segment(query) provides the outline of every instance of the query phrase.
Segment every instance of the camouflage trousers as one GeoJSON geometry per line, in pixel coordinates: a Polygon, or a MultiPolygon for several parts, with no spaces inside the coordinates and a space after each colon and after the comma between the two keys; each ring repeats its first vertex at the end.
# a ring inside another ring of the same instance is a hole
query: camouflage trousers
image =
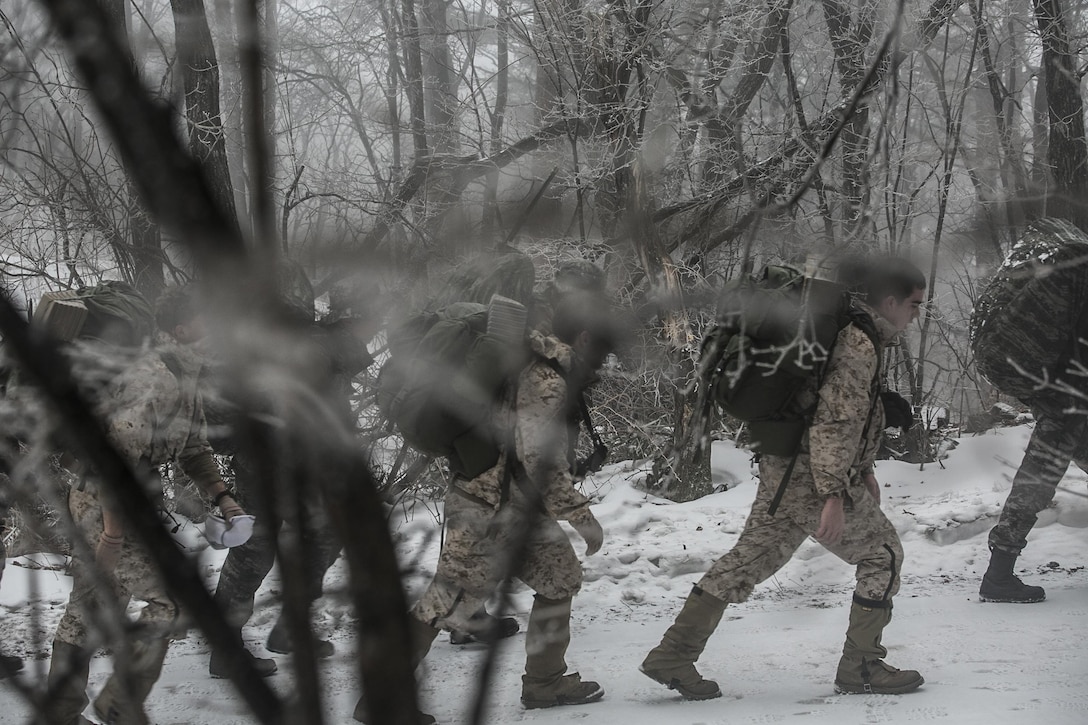
{"type": "MultiPolygon", "coordinates": [[[[745,527],[733,548],[714,563],[698,584],[700,588],[727,603],[738,603],[746,600],[757,585],[772,576],[787,563],[803,542],[817,531],[825,498],[817,493],[807,455],[801,454],[797,462],[778,510],[773,517],[768,514],[769,506],[790,462],[790,458],[763,456],[759,466],[760,476],[759,488],[745,527]]],[[[856,566],[855,598],[872,602],[888,602],[899,590],[903,549],[896,531],[875,501],[859,481],[850,485],[845,506],[845,528],[841,541],[832,545],[824,544],[825,548],[846,562],[856,566]]]]}
{"type": "Polygon", "coordinates": [[[1038,514],[1051,504],[1058,484],[1064,476],[1071,460],[1082,464],[1088,457],[1088,418],[1082,415],[1065,415],[1032,405],[1037,421],[1025,451],[1023,460],[1013,479],[1012,486],[997,524],[990,532],[988,539],[989,546],[1017,554],[1027,545],[1027,536],[1036,523],[1038,514]]]}
{"type": "Polygon", "coordinates": [[[434,579],[412,610],[412,616],[437,628],[472,631],[470,620],[497,590],[505,575],[516,577],[539,595],[549,599],[559,600],[574,596],[582,586],[581,564],[566,534],[555,520],[540,514],[531,514],[519,495],[498,510],[483,501],[463,494],[452,485],[445,499],[446,532],[445,539],[434,579]],[[513,561],[522,538],[528,534],[521,561],[513,561]]]}
{"type": "MultiPolygon", "coordinates": [[[[214,598],[232,626],[240,630],[253,614],[256,593],[273,566],[276,556],[277,537],[287,524],[281,516],[267,506],[268,496],[262,494],[260,487],[264,482],[256,480],[252,471],[235,456],[236,483],[241,505],[256,517],[253,534],[245,544],[229,549],[221,571],[214,598]]],[[[302,529],[296,538],[306,565],[305,599],[309,603],[316,601],[322,593],[324,575],[338,557],[341,547],[338,539],[334,536],[320,495],[305,496],[301,513],[302,529]]]]}
{"type": "MultiPolygon", "coordinates": [[[[158,571],[146,550],[126,536],[114,574],[117,595],[123,608],[131,597],[144,601],[146,605],[139,614],[140,638],[153,638],[166,637],[175,625],[179,611],[175,602],[167,595],[158,571]]],[[[102,587],[100,580],[93,575],[89,563],[76,554],[72,564],[73,587],[67,606],[56,633],[56,640],[80,647],[90,641],[96,629],[94,617],[102,587]]],[[[69,510],[92,553],[102,532],[102,512],[96,495],[73,489],[69,495],[69,510]]]]}

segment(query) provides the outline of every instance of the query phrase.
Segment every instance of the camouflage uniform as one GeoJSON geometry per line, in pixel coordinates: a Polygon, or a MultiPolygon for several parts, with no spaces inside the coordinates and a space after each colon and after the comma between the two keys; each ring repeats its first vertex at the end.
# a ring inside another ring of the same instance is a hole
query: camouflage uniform
{"type": "MultiPolygon", "coordinates": [[[[224,562],[214,597],[232,625],[240,631],[253,614],[255,595],[275,562],[277,533],[285,522],[282,513],[270,510],[266,489],[269,483],[258,477],[254,463],[242,452],[232,458],[236,485],[242,506],[258,514],[252,537],[245,544],[230,549],[224,562]]],[[[330,416],[342,421],[348,430],[355,430],[355,421],[349,400],[352,392],[351,380],[374,361],[367,349],[367,341],[353,334],[351,318],[328,324],[310,324],[307,331],[314,362],[311,381],[316,385],[330,416]]],[[[307,560],[307,601],[311,603],[321,597],[324,575],[338,557],[341,547],[339,540],[334,534],[321,495],[300,496],[302,528],[300,544],[307,560]]],[[[216,447],[234,453],[229,427],[234,412],[221,409],[231,404],[222,400],[223,391],[215,391],[218,403],[215,417],[220,429],[216,447]]]]}
{"type": "MultiPolygon", "coordinates": [[[[159,464],[176,459],[190,477],[205,490],[221,481],[206,436],[204,415],[197,380],[203,360],[192,348],[165,343],[149,351],[111,383],[102,410],[110,440],[134,470],[153,471],[159,464]]],[[[95,705],[97,711],[110,713],[112,707],[133,708],[119,722],[147,722],[139,708],[159,675],[169,634],[179,613],[176,603],[168,596],[149,553],[126,533],[114,578],[122,607],[131,596],[147,602],[139,617],[140,628],[133,633],[131,670],[123,685],[116,673],[107,683],[95,705]]],[[[75,723],[86,704],[87,663],[94,641],[96,601],[102,589],[91,564],[77,554],[72,561],[73,590],[55,636],[49,680],[52,694],[47,705],[50,722],[75,723]]],[[[71,491],[68,508],[92,552],[102,531],[102,493],[91,479],[71,491]]],[[[156,474],[146,479],[149,495],[161,498],[161,485],[156,474]]]]}
{"type": "MultiPolygon", "coordinates": [[[[884,419],[879,397],[879,357],[866,333],[852,324],[840,333],[818,393],[819,400],[812,425],[805,435],[779,508],[773,517],[767,510],[792,459],[765,455],[761,457],[759,489],[746,525],[734,547],[712,565],[697,586],[726,603],[745,602],[756,585],[770,577],[786,564],[800,545],[819,528],[822,509],[827,496],[841,492],[845,498],[846,524],[841,541],[825,546],[833,553],[857,568],[856,600],[887,603],[898,590],[903,551],[897,532],[864,487],[861,476],[872,471],[884,419]]],[[[893,337],[896,331],[878,315],[872,315],[885,342],[893,337]]],[[[816,397],[815,383],[798,397],[797,404],[805,410],[816,397]]]]}
{"type": "MultiPolygon", "coordinates": [[[[178,346],[160,347],[147,354],[113,383],[106,404],[107,432],[112,443],[135,471],[176,459],[188,475],[204,489],[221,479],[207,440],[201,399],[197,389],[197,379],[202,363],[201,358],[192,350],[178,346]]],[[[157,632],[166,634],[177,614],[176,607],[162,590],[157,577],[146,576],[155,567],[144,548],[126,536],[121,562],[116,572],[122,595],[131,594],[150,603],[141,614],[141,622],[157,632]],[[126,581],[130,580],[137,589],[129,591],[126,581]]],[[[85,598],[96,586],[85,575],[87,565],[76,558],[74,570],[74,593],[57,630],[57,640],[82,645],[87,633],[85,598]]],[[[100,493],[93,481],[85,481],[82,490],[72,490],[68,506],[84,533],[92,551],[101,531],[100,493]]],[[[156,500],[161,499],[161,486],[156,474],[146,478],[147,492],[156,500]]]]}
{"type": "Polygon", "coordinates": [[[588,499],[575,488],[572,473],[579,418],[564,376],[572,371],[573,350],[556,339],[535,333],[531,337],[532,350],[542,357],[520,374],[514,411],[507,409],[495,423],[501,429],[512,424],[520,471],[508,485],[509,501],[504,503],[503,481],[508,463],[504,454],[496,466],[472,480],[454,479],[446,500],[446,537],[434,580],[412,610],[412,616],[437,628],[468,629],[470,619],[495,591],[508,564],[513,545],[529,525],[531,531],[525,558],[517,564],[512,573],[540,595],[554,601],[569,598],[579,591],[583,580],[580,562],[558,520],[574,521],[590,516],[588,499]],[[555,360],[562,374],[544,359],[555,360]]]}
{"type": "Polygon", "coordinates": [[[1084,395],[1088,393],[1083,377],[1066,373],[1084,363],[1084,352],[1078,342],[1088,331],[1088,235],[1067,222],[1051,219],[1033,221],[981,295],[972,317],[971,342],[979,371],[1003,393],[1013,396],[1030,406],[1037,421],[998,523],[989,534],[989,546],[1016,555],[1026,546],[1026,538],[1036,522],[1038,513],[1050,504],[1071,460],[1088,458],[1088,424],[1083,413],[1066,412],[1084,408],[1084,395]]]}

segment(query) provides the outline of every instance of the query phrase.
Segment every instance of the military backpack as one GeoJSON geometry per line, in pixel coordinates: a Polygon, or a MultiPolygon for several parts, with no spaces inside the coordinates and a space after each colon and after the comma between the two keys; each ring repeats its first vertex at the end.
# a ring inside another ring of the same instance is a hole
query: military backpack
{"type": "Polygon", "coordinates": [[[720,299],[716,321],[703,340],[698,374],[704,408],[716,403],[722,412],[746,423],[753,451],[779,456],[795,456],[815,407],[801,408],[795,398],[815,378],[820,379],[838,336],[847,325],[855,324],[868,334],[879,350],[875,325],[870,316],[855,305],[844,285],[807,275],[792,266],[767,265],[756,275],[728,283],[720,299]]]}

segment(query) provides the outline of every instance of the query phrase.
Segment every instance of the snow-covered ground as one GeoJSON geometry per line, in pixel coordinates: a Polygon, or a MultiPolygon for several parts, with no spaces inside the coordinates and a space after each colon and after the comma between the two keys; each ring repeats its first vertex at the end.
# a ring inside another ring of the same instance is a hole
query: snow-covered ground
{"type": "MultiPolygon", "coordinates": [[[[671,622],[685,595],[714,559],[735,543],[755,490],[748,454],[722,442],[714,448],[715,477],[731,489],[688,504],[674,504],[642,493],[632,484],[642,472],[629,466],[612,466],[589,483],[599,501],[593,508],[608,533],[602,552],[585,560],[586,583],[575,603],[570,665],[606,688],[603,701],[586,706],[524,711],[518,702],[524,633],[505,641],[487,722],[565,723],[582,721],[612,725],[804,722],[842,724],[892,722],[1084,724],[1088,715],[1088,475],[1072,466],[1052,507],[1044,513],[1018,566],[1026,580],[1046,587],[1048,601],[1033,605],[980,604],[977,587],[987,560],[986,533],[996,520],[1031,429],[1021,426],[964,439],[941,465],[878,464],[877,475],[885,486],[883,507],[900,532],[906,551],[902,588],[885,639],[891,664],[921,670],[927,681],[921,690],[904,696],[838,696],[831,689],[853,583],[853,570],[810,540],[778,575],[758,588],[749,603],[729,608],[698,667],[721,683],[725,696],[718,700],[690,703],[638,673],[637,665],[671,622]]],[[[12,560],[0,588],[0,650],[31,657],[24,679],[39,682],[47,666],[46,651],[71,583],[60,571],[27,569],[25,560],[12,560]]],[[[172,645],[162,679],[148,701],[150,714],[157,723],[251,723],[230,684],[207,676],[208,647],[198,633],[172,645]]],[[[352,663],[354,621],[346,603],[336,593],[345,576],[341,561],[330,573],[318,614],[317,629],[337,645],[337,654],[323,666],[329,723],[348,723],[358,693],[352,663]]],[[[420,671],[423,706],[443,723],[464,722],[483,648],[452,646],[442,634],[420,671]]],[[[434,517],[422,512],[396,522],[399,551],[417,572],[409,578],[410,597],[418,593],[433,567],[439,545],[434,517]]],[[[245,636],[257,653],[275,618],[278,581],[274,573],[266,583],[245,636]]],[[[0,724],[29,722],[29,710],[13,689],[0,682],[0,724]]],[[[223,554],[205,550],[200,554],[213,587],[223,554]]],[[[110,662],[104,655],[93,660],[91,690],[103,684],[110,662]]],[[[288,658],[279,658],[282,670],[269,681],[280,692],[291,690],[288,658]]],[[[524,625],[532,593],[515,591],[515,613],[524,625]]]]}

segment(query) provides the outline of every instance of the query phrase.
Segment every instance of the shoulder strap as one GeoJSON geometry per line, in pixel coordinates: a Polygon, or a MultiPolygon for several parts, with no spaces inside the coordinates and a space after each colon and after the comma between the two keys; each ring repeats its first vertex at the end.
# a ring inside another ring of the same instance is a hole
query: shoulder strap
{"type": "MultiPolygon", "coordinates": [[[[870,315],[850,304],[846,312],[847,322],[840,328],[840,332],[847,326],[853,324],[865,333],[873,344],[876,356],[881,354],[881,342],[878,330],[870,315]]],[[[773,517],[778,509],[794,470],[800,453],[799,449],[793,456],[778,486],[768,509],[768,514],[773,517]]],[[[862,439],[867,438],[872,421],[872,414],[875,407],[875,396],[871,402],[862,439]]],[[[810,423],[819,399],[817,394],[817,401],[805,414],[810,423]]],[[[823,385],[823,376],[826,369],[826,365],[821,368],[818,378],[818,386],[823,385]]],[[[827,361],[830,362],[838,335],[828,352],[827,361]]],[[[877,372],[879,376],[879,361],[877,372]]]]}

